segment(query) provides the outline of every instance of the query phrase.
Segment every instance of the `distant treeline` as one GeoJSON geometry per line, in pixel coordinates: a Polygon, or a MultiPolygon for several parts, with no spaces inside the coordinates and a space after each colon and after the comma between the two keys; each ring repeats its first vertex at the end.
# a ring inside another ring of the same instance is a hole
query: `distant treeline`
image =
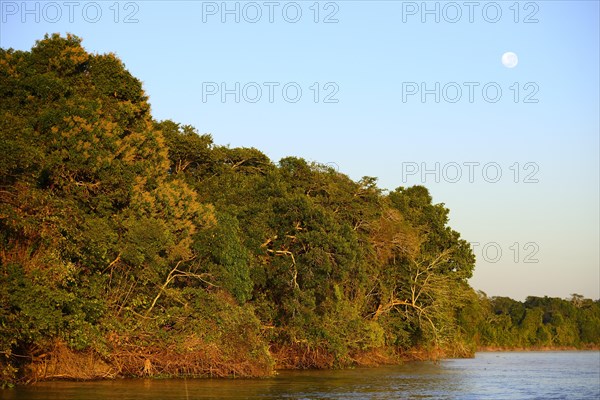
{"type": "Polygon", "coordinates": [[[579,348],[592,347],[597,348],[600,343],[600,301],[587,299],[575,294],[568,300],[546,297],[529,297],[522,303],[506,297],[495,297],[491,298],[481,295],[478,316],[479,322],[473,326],[472,334],[479,346],[495,348],[568,348],[572,347],[579,348]]]}
{"type": "Polygon", "coordinates": [[[28,52],[0,49],[0,380],[8,382],[58,378],[87,379],[121,376],[266,376],[276,368],[332,368],[393,362],[409,357],[470,356],[477,347],[585,347],[600,344],[600,303],[575,296],[571,299],[529,298],[524,304],[505,298],[487,298],[467,285],[476,260],[469,244],[447,225],[449,210],[442,204],[434,204],[426,188],[419,186],[383,191],[370,176],[356,182],[330,167],[290,156],[274,163],[257,149],[220,146],[191,127],[152,119],[149,103],[140,83],[113,54],[87,54],[77,37],[53,35],[40,41],[28,52]]]}

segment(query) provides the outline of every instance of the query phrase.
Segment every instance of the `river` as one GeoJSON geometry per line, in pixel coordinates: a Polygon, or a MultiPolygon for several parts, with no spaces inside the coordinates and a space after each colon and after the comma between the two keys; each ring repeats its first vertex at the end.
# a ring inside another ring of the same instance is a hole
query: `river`
{"type": "Polygon", "coordinates": [[[337,371],[282,371],[275,378],[247,380],[178,379],[168,380],[145,379],[90,382],[44,382],[35,385],[0,391],[0,397],[4,399],[54,399],[61,400],[82,399],[86,400],[109,399],[242,399],[250,398],[263,399],[412,399],[416,398],[437,399],[587,399],[600,399],[600,351],[582,352],[559,351],[553,352],[499,352],[477,353],[475,359],[458,359],[444,360],[438,363],[426,362],[413,362],[402,365],[337,371]]]}

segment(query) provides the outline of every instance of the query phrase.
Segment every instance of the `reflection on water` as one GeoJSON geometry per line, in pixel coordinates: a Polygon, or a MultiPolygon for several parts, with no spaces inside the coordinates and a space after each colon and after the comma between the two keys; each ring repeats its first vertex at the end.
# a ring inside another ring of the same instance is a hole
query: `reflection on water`
{"type": "Polygon", "coordinates": [[[94,382],[48,382],[1,392],[0,397],[8,399],[87,399],[235,399],[257,398],[268,399],[397,399],[407,398],[466,399],[600,399],[600,352],[504,352],[500,353],[478,353],[475,359],[446,360],[439,363],[423,362],[408,363],[400,366],[334,371],[283,371],[276,378],[257,380],[208,380],[198,379],[158,380],[125,380],[94,382]]]}

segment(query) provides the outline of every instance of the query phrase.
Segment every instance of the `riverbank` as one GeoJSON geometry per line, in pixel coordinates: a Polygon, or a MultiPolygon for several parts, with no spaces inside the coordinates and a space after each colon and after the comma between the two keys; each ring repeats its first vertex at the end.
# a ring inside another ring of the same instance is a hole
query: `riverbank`
{"type": "MultiPolygon", "coordinates": [[[[380,348],[350,353],[342,360],[337,360],[333,354],[323,349],[300,346],[272,346],[270,350],[251,358],[240,351],[235,355],[224,351],[214,346],[186,341],[186,351],[169,346],[144,348],[137,346],[124,346],[112,347],[110,352],[102,354],[92,350],[72,350],[64,342],[56,341],[54,345],[42,352],[33,352],[28,356],[18,356],[21,361],[11,372],[14,377],[13,382],[4,382],[9,385],[16,384],[25,385],[47,381],[92,381],[128,378],[149,378],[158,379],[187,377],[200,378],[266,378],[274,376],[281,370],[318,370],[349,369],[357,367],[374,367],[386,365],[398,365],[406,362],[440,358],[445,354],[439,350],[415,349],[399,353],[390,348],[380,348]]],[[[0,361],[0,369],[4,370],[8,367],[0,361]]]]}
{"type": "Polygon", "coordinates": [[[291,370],[326,370],[349,369],[360,367],[372,368],[381,366],[398,365],[415,361],[438,360],[446,358],[471,358],[474,354],[470,352],[457,353],[437,348],[417,348],[401,351],[391,348],[379,348],[350,353],[343,361],[335,359],[334,355],[322,349],[312,349],[295,346],[273,346],[268,353],[251,361],[242,357],[235,359],[226,356],[213,346],[206,346],[185,352],[178,352],[168,348],[151,351],[113,349],[114,353],[102,355],[90,350],[84,351],[73,350],[61,342],[56,342],[53,348],[43,354],[28,357],[28,361],[21,364],[17,375],[16,384],[25,385],[48,381],[91,381],[138,378],[164,379],[190,377],[195,378],[267,378],[277,375],[278,371],[291,370]]]}
{"type": "Polygon", "coordinates": [[[586,345],[581,347],[571,346],[540,346],[520,347],[498,346],[481,346],[477,348],[476,352],[523,352],[556,351],[600,351],[600,345],[586,345]]]}
{"type": "Polygon", "coordinates": [[[598,398],[599,391],[597,377],[600,370],[600,362],[595,354],[580,352],[532,353],[505,353],[501,358],[491,353],[482,354],[475,359],[457,359],[442,363],[414,363],[391,367],[312,371],[283,371],[274,378],[245,380],[239,379],[123,379],[93,382],[48,382],[27,386],[19,386],[4,396],[16,400],[42,400],[50,397],[65,400],[98,400],[118,397],[122,398],[151,400],[168,398],[213,399],[231,400],[277,398],[330,399],[369,398],[451,398],[501,399],[518,398],[525,392],[542,399],[558,397],[589,399],[598,398]]]}
{"type": "MultiPolygon", "coordinates": [[[[262,379],[272,377],[283,371],[300,370],[331,370],[361,368],[371,368],[432,360],[470,358],[474,357],[474,352],[458,353],[454,350],[416,348],[399,352],[389,348],[373,349],[349,355],[346,363],[341,369],[330,354],[319,350],[309,351],[301,351],[297,348],[274,348],[271,354],[273,363],[252,365],[248,363],[225,365],[216,361],[214,353],[210,358],[205,352],[191,352],[187,355],[180,355],[179,359],[173,354],[161,360],[155,354],[144,357],[140,354],[135,357],[137,362],[113,357],[107,358],[90,351],[73,351],[61,344],[55,347],[52,352],[33,358],[22,370],[23,375],[18,383],[24,385],[50,381],[92,381],[147,378],[154,379],[199,378],[247,378],[262,379]]],[[[479,346],[476,352],[525,352],[556,351],[599,351],[600,346],[592,346],[583,347],[565,346],[502,347],[498,346],[479,346]]]]}

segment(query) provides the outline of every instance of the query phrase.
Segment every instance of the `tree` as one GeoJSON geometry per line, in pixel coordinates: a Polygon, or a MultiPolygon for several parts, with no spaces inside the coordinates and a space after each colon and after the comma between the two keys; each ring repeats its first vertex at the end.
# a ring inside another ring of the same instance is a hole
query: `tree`
{"type": "Polygon", "coordinates": [[[114,55],[91,55],[86,53],[78,37],[54,35],[38,42],[31,52],[0,51],[0,72],[2,99],[0,103],[2,145],[12,155],[0,164],[0,225],[2,233],[2,276],[8,293],[2,298],[2,318],[11,322],[2,334],[2,347],[6,355],[34,346],[45,350],[56,340],[64,340],[73,348],[105,348],[105,334],[112,329],[135,329],[141,324],[133,316],[151,312],[172,277],[173,269],[185,270],[193,259],[192,237],[199,230],[214,223],[212,207],[199,202],[196,194],[186,183],[169,173],[169,159],[163,136],[153,126],[146,97],[139,81],[130,75],[114,55]]]}
{"type": "Polygon", "coordinates": [[[412,332],[412,343],[427,343],[431,341],[438,347],[455,340],[460,333],[456,324],[456,313],[465,306],[471,292],[465,280],[471,276],[474,263],[474,257],[468,243],[460,239],[459,234],[446,226],[448,210],[441,205],[434,205],[428,191],[422,187],[400,188],[388,195],[389,208],[384,214],[374,232],[374,246],[384,266],[377,281],[380,288],[371,291],[378,294],[379,303],[372,315],[375,320],[382,315],[394,311],[397,317],[406,320],[406,328],[412,332]]]}

